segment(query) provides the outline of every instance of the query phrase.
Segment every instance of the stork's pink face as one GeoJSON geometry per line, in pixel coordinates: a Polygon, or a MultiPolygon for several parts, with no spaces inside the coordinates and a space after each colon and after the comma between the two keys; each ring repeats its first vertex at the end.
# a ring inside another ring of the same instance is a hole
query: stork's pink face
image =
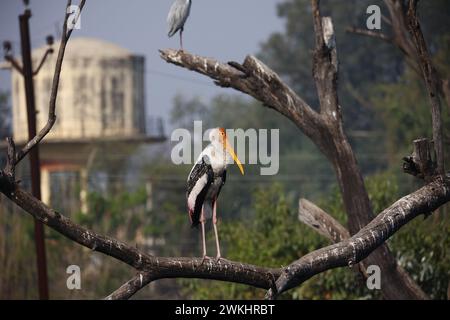
{"type": "Polygon", "coordinates": [[[223,128],[218,128],[219,136],[219,140],[223,147],[231,156],[238,166],[242,175],[244,175],[244,170],[241,162],[238,158],[235,152],[231,146],[227,138],[226,134],[226,130],[223,128]]]}

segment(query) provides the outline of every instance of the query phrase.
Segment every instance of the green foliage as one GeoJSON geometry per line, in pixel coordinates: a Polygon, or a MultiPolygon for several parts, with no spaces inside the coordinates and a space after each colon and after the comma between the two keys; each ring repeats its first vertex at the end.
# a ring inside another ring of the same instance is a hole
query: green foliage
{"type": "Polygon", "coordinates": [[[36,285],[37,277],[36,269],[28,267],[35,264],[34,239],[34,222],[32,218],[26,215],[26,213],[16,207],[4,196],[0,194],[0,299],[36,299],[38,292],[36,285]]]}
{"type": "Polygon", "coordinates": [[[198,96],[189,101],[185,101],[181,95],[174,96],[173,106],[170,112],[170,120],[171,124],[178,127],[187,128],[192,128],[195,120],[201,119],[207,112],[207,107],[198,96]]]}
{"type": "MultiPolygon", "coordinates": [[[[73,220],[90,228],[96,225],[100,225],[104,231],[114,231],[136,217],[133,213],[133,208],[140,205],[144,205],[147,196],[144,188],[141,188],[132,193],[124,192],[113,197],[108,197],[98,192],[89,193],[88,198],[88,204],[89,208],[87,213],[77,213],[73,220]]],[[[128,226],[132,229],[135,224],[128,226]]]]}
{"type": "MultiPolygon", "coordinates": [[[[412,71],[408,71],[395,83],[385,83],[374,86],[373,90],[372,101],[386,130],[385,132],[389,158],[392,164],[399,163],[399,159],[403,156],[409,154],[413,140],[424,137],[431,138],[432,134],[430,104],[423,85],[423,80],[418,78],[412,71]]],[[[450,118],[446,108],[443,108],[443,128],[450,128],[450,118]]],[[[448,135],[448,130],[445,130],[445,135],[448,135]]]]}
{"type": "MultiPolygon", "coordinates": [[[[50,231],[48,238],[54,240],[48,242],[49,262],[49,272],[51,283],[52,298],[67,298],[68,293],[73,298],[97,298],[105,296],[113,291],[129,278],[132,269],[124,264],[104,255],[86,249],[68,240],[54,231],[50,231]],[[72,264],[79,265],[83,273],[82,284],[83,290],[67,292],[65,281],[66,277],[65,268],[72,264]]],[[[149,213],[145,208],[147,196],[145,188],[141,187],[134,191],[126,191],[115,194],[105,194],[95,191],[88,194],[88,211],[84,213],[80,212],[73,214],[72,218],[75,222],[96,232],[110,236],[130,244],[136,243],[136,245],[145,246],[142,242],[142,237],[144,233],[144,227],[152,225],[149,213]]]]}
{"type": "Polygon", "coordinates": [[[450,217],[449,206],[447,205],[437,212],[425,220],[421,217],[416,218],[416,220],[411,222],[396,234],[391,241],[391,246],[399,262],[427,294],[433,299],[447,299],[447,289],[450,282],[450,253],[448,249],[450,246],[450,217]]]}

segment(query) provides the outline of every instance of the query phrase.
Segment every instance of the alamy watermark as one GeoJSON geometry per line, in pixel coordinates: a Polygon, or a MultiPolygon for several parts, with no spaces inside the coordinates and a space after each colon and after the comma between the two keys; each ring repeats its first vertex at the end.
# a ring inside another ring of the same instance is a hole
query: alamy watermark
{"type": "Polygon", "coordinates": [[[372,30],[381,30],[381,10],[379,6],[377,5],[371,5],[367,7],[366,13],[371,15],[367,18],[366,25],[367,29],[372,30]]]}
{"type": "MultiPolygon", "coordinates": [[[[279,169],[279,129],[249,129],[245,130],[241,129],[226,129],[226,134],[232,148],[235,150],[238,157],[243,164],[261,164],[260,175],[274,175],[278,173],[279,169]]],[[[194,164],[203,149],[209,141],[209,130],[203,131],[202,121],[194,121],[194,129],[192,134],[188,129],[180,128],[176,129],[172,132],[171,139],[172,142],[178,142],[173,148],[171,154],[171,159],[173,163],[177,165],[184,164],[194,164]]]]}
{"type": "Polygon", "coordinates": [[[67,21],[67,29],[70,30],[74,29],[78,30],[81,29],[81,16],[80,11],[81,13],[80,7],[76,5],[72,5],[68,7],[67,8],[67,12],[65,12],[69,15],[67,21]]]}
{"type": "Polygon", "coordinates": [[[375,289],[380,290],[381,288],[381,271],[379,266],[377,265],[372,265],[368,266],[366,271],[368,275],[366,282],[366,285],[369,290],[373,290],[375,289]]]}
{"type": "Polygon", "coordinates": [[[81,288],[81,270],[79,266],[77,265],[71,265],[67,267],[66,272],[66,273],[71,275],[66,279],[66,285],[69,290],[80,290],[81,288]]]}

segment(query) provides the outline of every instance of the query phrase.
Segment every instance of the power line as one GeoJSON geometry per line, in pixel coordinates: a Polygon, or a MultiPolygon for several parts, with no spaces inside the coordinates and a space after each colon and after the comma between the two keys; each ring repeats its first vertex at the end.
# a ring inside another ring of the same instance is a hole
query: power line
{"type": "Polygon", "coordinates": [[[215,87],[215,85],[214,85],[209,82],[199,80],[187,77],[180,76],[168,73],[163,72],[153,69],[151,69],[147,68],[145,72],[147,74],[158,76],[175,79],[182,81],[210,87],[215,87]]]}

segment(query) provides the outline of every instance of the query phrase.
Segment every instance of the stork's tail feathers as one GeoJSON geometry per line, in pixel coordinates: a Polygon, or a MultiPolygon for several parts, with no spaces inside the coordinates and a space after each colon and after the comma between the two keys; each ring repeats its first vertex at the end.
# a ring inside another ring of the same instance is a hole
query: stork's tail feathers
{"type": "Polygon", "coordinates": [[[189,218],[191,223],[191,227],[193,228],[197,228],[200,223],[199,217],[195,215],[194,209],[189,208],[189,218]]]}
{"type": "Polygon", "coordinates": [[[170,29],[168,32],[168,36],[169,38],[175,35],[177,31],[178,30],[170,29]]]}

